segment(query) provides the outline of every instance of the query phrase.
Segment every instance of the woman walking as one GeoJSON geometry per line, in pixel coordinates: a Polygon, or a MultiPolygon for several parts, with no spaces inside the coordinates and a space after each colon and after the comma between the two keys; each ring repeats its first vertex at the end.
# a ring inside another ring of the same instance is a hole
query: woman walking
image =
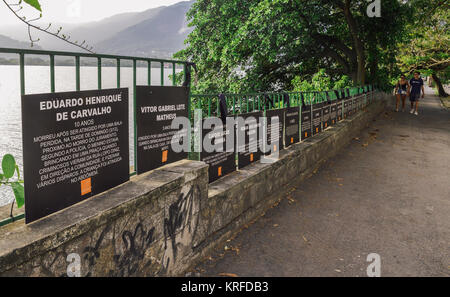
{"type": "Polygon", "coordinates": [[[406,96],[407,98],[409,88],[409,84],[404,75],[402,75],[400,79],[395,88],[395,93],[397,98],[396,103],[396,112],[400,111],[399,110],[400,100],[402,100],[402,112],[404,112],[405,108],[406,96]]]}

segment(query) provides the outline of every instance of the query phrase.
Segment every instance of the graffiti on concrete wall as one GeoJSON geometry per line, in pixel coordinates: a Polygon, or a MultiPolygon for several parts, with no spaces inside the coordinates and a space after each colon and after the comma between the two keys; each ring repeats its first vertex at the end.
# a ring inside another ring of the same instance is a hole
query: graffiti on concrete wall
{"type": "Polygon", "coordinates": [[[152,212],[151,207],[137,210],[135,214],[123,216],[88,232],[53,250],[37,256],[31,261],[23,264],[10,271],[11,275],[68,276],[122,276],[165,275],[177,273],[179,268],[177,261],[191,254],[199,222],[199,216],[201,191],[199,185],[186,185],[180,190],[167,196],[168,201],[158,220],[145,215],[152,212]]]}
{"type": "MultiPolygon", "coordinates": [[[[140,222],[135,226],[134,230],[125,230],[121,233],[120,240],[121,241],[118,247],[114,243],[113,245],[114,251],[112,259],[114,263],[114,269],[111,269],[108,273],[109,276],[121,276],[121,277],[138,275],[140,269],[148,267],[152,264],[151,259],[146,259],[145,256],[146,251],[154,241],[154,234],[155,228],[153,227],[147,231],[142,222],[140,222]]],[[[94,246],[89,246],[85,248],[83,254],[84,258],[88,263],[89,267],[95,267],[100,256],[100,249],[105,239],[106,234],[111,231],[111,227],[107,225],[98,238],[94,246]]],[[[91,271],[85,276],[91,276],[93,270],[89,269],[91,271]]],[[[113,242],[116,240],[113,236],[113,242]]]]}
{"type": "Polygon", "coordinates": [[[164,246],[165,250],[163,260],[163,267],[166,272],[171,272],[176,261],[180,249],[191,249],[193,240],[196,234],[198,224],[200,205],[200,190],[198,185],[189,187],[184,187],[179,195],[178,199],[174,203],[169,206],[168,211],[164,220],[164,246]]]}

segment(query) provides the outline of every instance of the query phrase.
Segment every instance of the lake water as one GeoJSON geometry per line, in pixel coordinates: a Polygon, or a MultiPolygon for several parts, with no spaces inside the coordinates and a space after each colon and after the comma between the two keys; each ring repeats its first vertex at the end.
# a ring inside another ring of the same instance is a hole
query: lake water
{"type": "MultiPolygon", "coordinates": [[[[23,173],[22,148],[21,111],[20,82],[20,75],[19,66],[10,66],[0,65],[0,158],[9,153],[13,155],[20,168],[20,172],[23,173]]],[[[48,66],[27,66],[25,69],[25,80],[26,94],[50,93],[50,70],[48,66]]],[[[132,68],[121,67],[121,87],[128,87],[130,91],[129,93],[130,111],[130,165],[134,163],[134,149],[133,112],[133,92],[133,73],[132,68]]],[[[69,67],[57,66],[55,69],[55,84],[56,92],[74,91],[76,89],[75,78],[75,67],[67,66],[69,67]]],[[[97,67],[81,67],[80,76],[81,90],[93,90],[97,89],[97,67]]],[[[102,86],[104,89],[111,88],[116,88],[117,84],[116,79],[116,67],[102,67],[102,86]]],[[[11,189],[1,186],[0,189],[0,206],[4,205],[13,201],[14,197],[11,189]]],[[[147,75],[147,68],[137,68],[137,85],[146,85],[148,80],[147,75]]],[[[152,85],[160,85],[160,68],[152,68],[152,85]]],[[[172,69],[165,69],[164,85],[173,85],[168,76],[172,74],[172,69]]],[[[178,73],[182,69],[177,69],[178,73]]]]}

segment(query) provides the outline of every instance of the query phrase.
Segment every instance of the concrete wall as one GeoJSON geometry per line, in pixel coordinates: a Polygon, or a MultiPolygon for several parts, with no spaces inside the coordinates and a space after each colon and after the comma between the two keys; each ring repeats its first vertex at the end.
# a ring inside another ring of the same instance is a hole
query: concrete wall
{"type": "Polygon", "coordinates": [[[22,221],[0,228],[0,276],[66,276],[68,265],[79,255],[82,276],[158,276],[181,275],[191,266],[204,257],[217,245],[238,231],[246,224],[259,217],[280,198],[291,183],[297,183],[309,175],[325,160],[344,148],[354,136],[385,108],[387,95],[378,94],[376,101],[367,108],[316,136],[282,151],[279,160],[272,164],[256,163],[208,185],[208,167],[202,162],[184,160],[134,178],[128,183],[27,226],[22,221]]]}

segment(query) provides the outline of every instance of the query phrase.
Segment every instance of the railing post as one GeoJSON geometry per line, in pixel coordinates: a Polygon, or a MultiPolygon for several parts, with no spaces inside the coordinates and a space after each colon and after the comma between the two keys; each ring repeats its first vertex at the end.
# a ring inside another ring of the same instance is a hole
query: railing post
{"type": "Polygon", "coordinates": [[[164,86],[164,63],[162,62],[160,62],[161,68],[161,86],[164,86]]]}
{"type": "Polygon", "coordinates": [[[20,85],[21,95],[25,95],[25,58],[23,53],[20,53],[20,85]]]}
{"type": "Polygon", "coordinates": [[[81,87],[80,80],[80,56],[76,56],[75,58],[76,66],[76,91],[80,91],[81,87]]]}
{"type": "Polygon", "coordinates": [[[136,100],[137,96],[136,92],[137,76],[137,65],[136,60],[133,60],[133,114],[134,134],[134,170],[136,173],[138,169],[137,166],[137,135],[136,110],[136,100]]]}
{"type": "Polygon", "coordinates": [[[102,61],[101,57],[98,57],[97,59],[98,81],[98,89],[101,90],[102,88],[102,64],[101,66],[102,61]]]}
{"type": "Polygon", "coordinates": [[[208,97],[208,117],[211,117],[211,112],[212,98],[208,97]]]}
{"type": "Polygon", "coordinates": [[[54,93],[55,91],[55,57],[54,55],[50,55],[50,77],[51,89],[51,93],[54,93]]]}
{"type": "MultiPolygon", "coordinates": [[[[187,105],[188,111],[188,119],[191,120],[192,118],[191,112],[191,108],[192,104],[191,103],[191,99],[190,86],[188,86],[188,107],[187,105]]],[[[185,83],[187,79],[187,64],[183,64],[184,80],[185,83]]]]}
{"type": "Polygon", "coordinates": [[[121,62],[119,58],[117,59],[116,59],[117,75],[117,88],[120,88],[121,86],[121,62]]]}
{"type": "Polygon", "coordinates": [[[176,65],[177,64],[173,63],[172,62],[173,70],[172,85],[175,86],[176,86],[176,65]]]}
{"type": "Polygon", "coordinates": [[[147,73],[148,79],[148,86],[151,86],[151,69],[152,71],[151,65],[151,61],[149,61],[151,60],[147,61],[147,69],[148,75],[147,73]]]}

